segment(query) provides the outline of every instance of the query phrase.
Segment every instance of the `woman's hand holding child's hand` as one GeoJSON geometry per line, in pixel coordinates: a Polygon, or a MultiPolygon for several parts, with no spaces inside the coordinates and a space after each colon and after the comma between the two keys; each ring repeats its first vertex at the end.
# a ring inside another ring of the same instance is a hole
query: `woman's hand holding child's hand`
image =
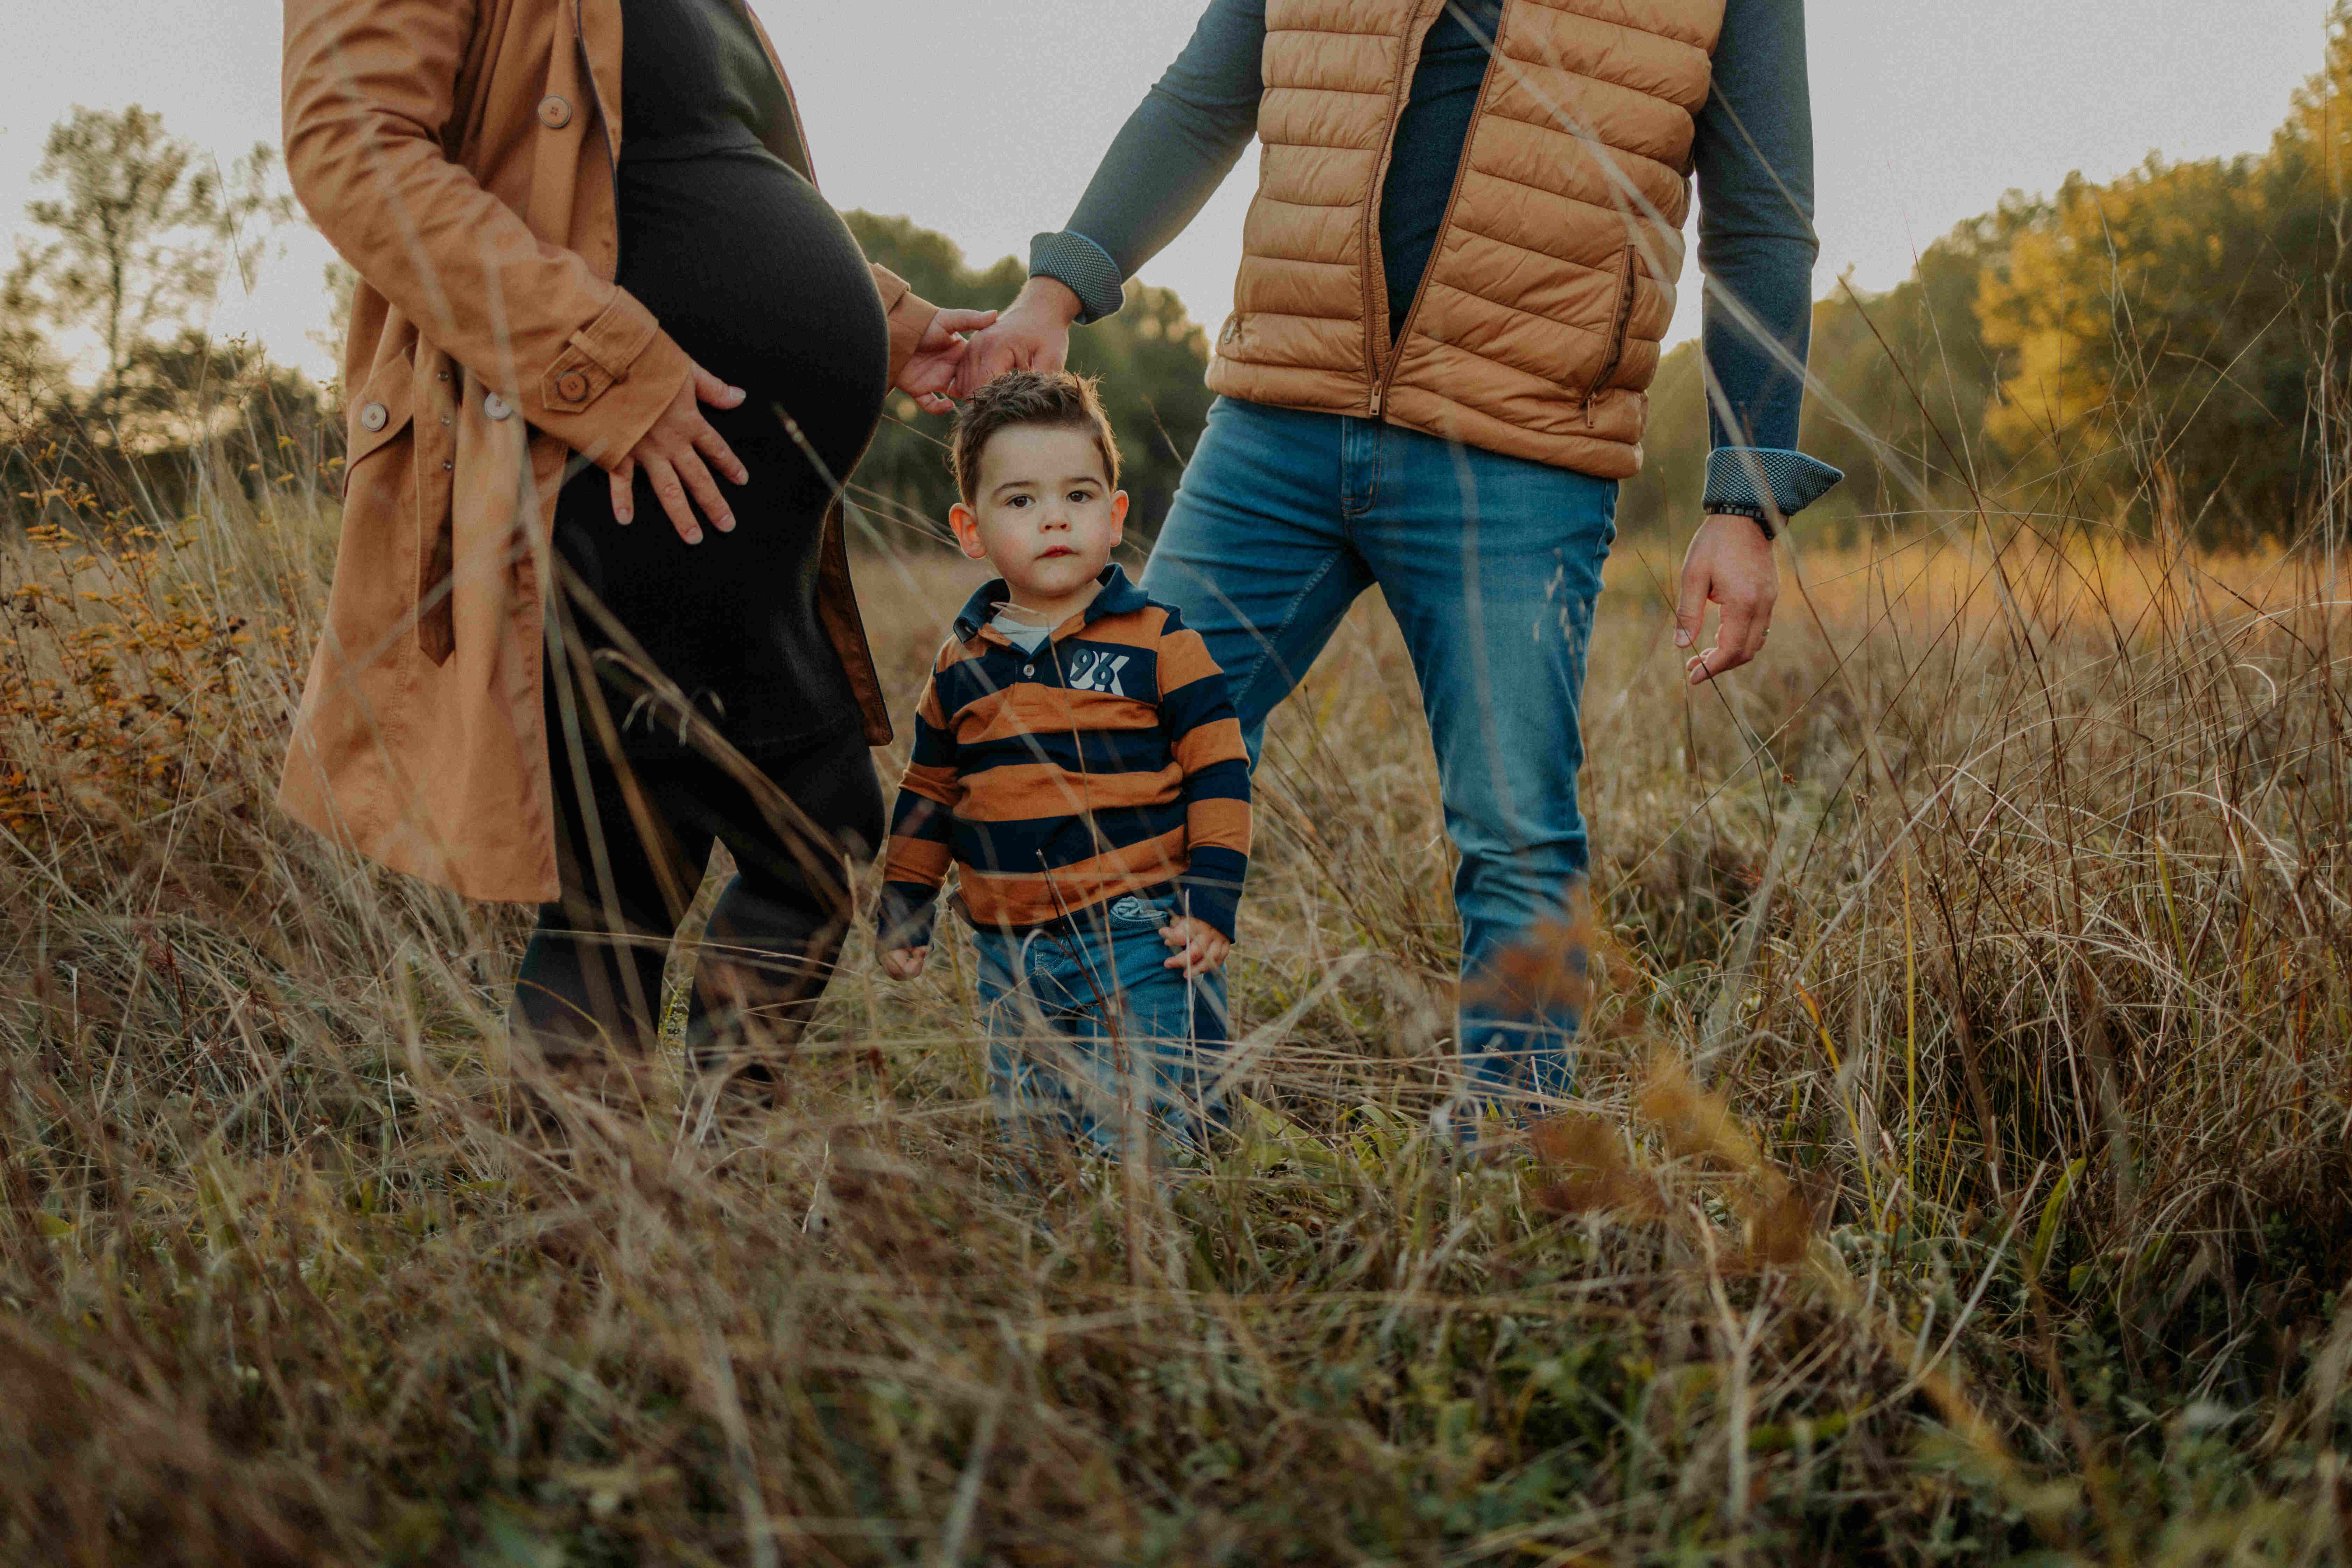
{"type": "Polygon", "coordinates": [[[899,374],[896,388],[912,397],[922,412],[936,415],[951,414],[955,408],[948,394],[956,386],[965,361],[969,342],[966,335],[989,329],[998,321],[997,311],[941,309],[929,324],[899,374]]]}
{"type": "Polygon", "coordinates": [[[887,950],[881,956],[885,972],[896,980],[910,980],[920,976],[925,968],[928,952],[927,945],[887,950]]]}
{"type": "Polygon", "coordinates": [[[1229,953],[1231,940],[1202,919],[1187,916],[1175,919],[1162,928],[1162,942],[1178,951],[1166,961],[1164,968],[1181,968],[1189,979],[1220,967],[1229,953]]]}

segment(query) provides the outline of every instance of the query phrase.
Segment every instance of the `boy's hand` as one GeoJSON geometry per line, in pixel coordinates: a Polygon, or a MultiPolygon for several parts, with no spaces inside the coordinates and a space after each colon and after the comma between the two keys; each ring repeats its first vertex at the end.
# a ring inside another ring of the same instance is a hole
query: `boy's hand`
{"type": "Polygon", "coordinates": [[[885,972],[896,980],[910,980],[920,976],[925,968],[928,952],[927,945],[887,950],[881,955],[885,972]]]}
{"type": "Polygon", "coordinates": [[[1178,917],[1162,928],[1162,942],[1178,951],[1165,962],[1164,968],[1181,968],[1189,979],[1218,968],[1229,954],[1231,940],[1213,926],[1195,917],[1178,917]]]}
{"type": "Polygon", "coordinates": [[[937,415],[952,414],[954,405],[947,395],[954,385],[970,345],[967,335],[991,326],[997,319],[997,312],[942,308],[930,321],[899,374],[896,388],[910,396],[923,412],[937,415]]]}

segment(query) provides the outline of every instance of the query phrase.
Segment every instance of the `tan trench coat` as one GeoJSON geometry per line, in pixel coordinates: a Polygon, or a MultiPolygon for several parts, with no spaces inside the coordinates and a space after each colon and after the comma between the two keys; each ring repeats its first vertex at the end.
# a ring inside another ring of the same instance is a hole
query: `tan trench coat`
{"type": "MultiPolygon", "coordinates": [[[[631,449],[686,383],[688,360],[644,307],[614,283],[618,243],[614,172],[621,139],[621,0],[285,0],[284,96],[286,161],[296,192],[323,233],[360,275],[343,364],[349,437],[341,539],[323,632],[298,713],[279,802],[291,816],[390,866],[478,899],[542,902],[559,896],[541,683],[547,538],[569,454],[599,458],[631,449]]],[[[889,722],[851,590],[838,506],[827,524],[819,606],[860,700],[871,743],[889,739],[889,722]]],[[[879,267],[874,276],[889,317],[893,382],[936,310],[879,267]]],[[[770,149],[803,174],[811,170],[796,112],[770,149]]]]}

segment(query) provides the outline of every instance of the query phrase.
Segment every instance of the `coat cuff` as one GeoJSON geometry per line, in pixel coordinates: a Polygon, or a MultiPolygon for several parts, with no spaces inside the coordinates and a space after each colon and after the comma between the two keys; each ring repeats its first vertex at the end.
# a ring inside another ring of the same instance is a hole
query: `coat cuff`
{"type": "Polygon", "coordinates": [[[905,280],[879,265],[872,265],[871,269],[887,314],[889,342],[888,384],[895,386],[940,308],[916,294],[905,280]]]}
{"type": "Polygon", "coordinates": [[[1031,275],[1051,277],[1067,286],[1079,299],[1082,309],[1074,324],[1089,324],[1116,313],[1123,304],[1123,276],[1115,259],[1097,242],[1069,230],[1033,236],[1028,268],[1031,275]]]}
{"type": "Polygon", "coordinates": [[[1792,517],[1843,480],[1843,471],[1798,451],[1776,448],[1722,447],[1711,451],[1706,463],[1703,504],[1705,512],[1748,516],[1762,525],[1768,538],[1774,535],[1776,521],[1792,517]]]}
{"type": "Polygon", "coordinates": [[[625,290],[616,289],[613,300],[596,319],[572,334],[563,352],[541,376],[533,397],[525,394],[529,422],[599,464],[607,464],[633,448],[674,401],[689,376],[692,363],[683,350],[662,331],[651,311],[625,290]]]}

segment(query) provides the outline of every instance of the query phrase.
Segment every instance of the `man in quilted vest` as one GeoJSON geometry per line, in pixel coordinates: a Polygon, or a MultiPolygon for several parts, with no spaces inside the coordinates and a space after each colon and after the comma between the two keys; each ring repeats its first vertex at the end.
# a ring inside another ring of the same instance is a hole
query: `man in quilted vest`
{"type": "Polygon", "coordinates": [[[1571,921],[1589,858],[1577,791],[1585,656],[1621,480],[1638,471],[1649,384],[1672,314],[1695,174],[1711,438],[1701,522],[1684,567],[1675,643],[1693,650],[1712,600],[1719,631],[1687,664],[1693,682],[1720,678],[1761,649],[1776,592],[1775,531],[1841,476],[1795,450],[1810,323],[1812,163],[1801,0],[1212,0],[1191,42],[1116,138],[1066,228],[1036,237],[1024,293],[967,357],[967,387],[1012,366],[1058,367],[1070,329],[1117,310],[1125,279],[1176,236],[1256,138],[1263,149],[1232,314],[1220,331],[1208,381],[1220,394],[1143,579],[1147,593],[1180,606],[1227,674],[1253,761],[1269,712],[1303,676],[1359,594],[1379,584],[1413,657],[1440,767],[1464,934],[1463,1056],[1477,1099],[1534,1105],[1569,1091],[1576,1017],[1555,986],[1528,985],[1531,936],[1571,921]]]}

